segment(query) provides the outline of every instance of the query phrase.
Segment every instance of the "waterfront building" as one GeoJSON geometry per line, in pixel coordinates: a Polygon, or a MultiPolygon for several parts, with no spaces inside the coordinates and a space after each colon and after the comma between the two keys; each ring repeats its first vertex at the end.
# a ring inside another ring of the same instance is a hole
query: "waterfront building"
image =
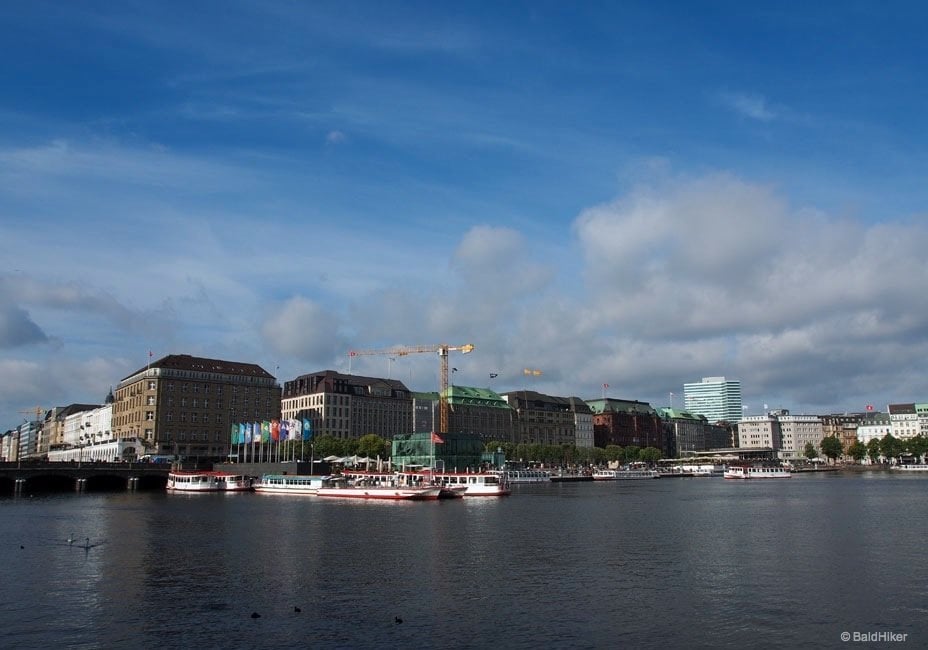
{"type": "Polygon", "coordinates": [[[857,438],[862,444],[867,445],[872,439],[880,440],[892,432],[892,422],[889,414],[882,412],[869,412],[862,415],[860,423],[857,429],[857,438]]]}
{"type": "Polygon", "coordinates": [[[595,441],[593,419],[593,413],[588,404],[583,400],[577,397],[570,397],[569,400],[571,409],[574,414],[575,436],[575,446],[578,448],[593,448],[595,445],[595,441]]]}
{"type": "Polygon", "coordinates": [[[898,439],[906,439],[914,437],[919,434],[920,430],[919,416],[914,403],[903,403],[901,404],[889,404],[888,409],[891,425],[891,432],[893,436],[898,439]]]}
{"type": "Polygon", "coordinates": [[[119,439],[133,438],[145,447],[145,453],[219,459],[223,459],[229,454],[231,423],[272,420],[280,417],[280,388],[275,378],[257,364],[211,359],[181,354],[165,356],[125,377],[116,387],[111,429],[119,439]]]}
{"type": "Polygon", "coordinates": [[[699,382],[684,384],[684,409],[693,414],[705,416],[710,423],[722,421],[733,422],[739,421],[743,417],[741,386],[740,381],[728,380],[724,377],[705,377],[699,382]]]}
{"type": "Polygon", "coordinates": [[[595,446],[603,448],[609,445],[617,445],[622,447],[635,446],[640,448],[653,447],[661,450],[664,457],[669,455],[663,440],[663,428],[660,417],[657,412],[649,403],[632,400],[606,398],[586,401],[593,414],[595,446]]]}
{"type": "Polygon", "coordinates": [[[859,413],[845,413],[843,414],[832,414],[820,416],[823,432],[823,438],[828,437],[835,437],[841,441],[844,456],[847,457],[849,448],[858,440],[858,429],[863,414],[859,413]]]}
{"type": "Polygon", "coordinates": [[[692,414],[687,411],[670,407],[663,407],[655,410],[661,419],[667,455],[672,458],[680,458],[693,455],[695,451],[704,451],[710,449],[707,443],[706,434],[706,426],[707,422],[705,416],[692,414]]]}
{"type": "Polygon", "coordinates": [[[811,443],[814,448],[817,456],[821,456],[821,442],[824,436],[821,420],[817,415],[792,415],[786,409],[773,412],[778,421],[781,437],[781,445],[779,451],[779,457],[784,460],[797,460],[806,458],[805,453],[806,445],[811,443]]]}
{"type": "Polygon", "coordinates": [[[439,434],[428,431],[395,435],[392,440],[391,464],[395,470],[412,466],[432,467],[440,471],[474,471],[480,468],[484,451],[484,442],[477,435],[465,433],[445,433],[439,434]]]}
{"type": "Polygon", "coordinates": [[[16,445],[18,444],[18,435],[14,436],[14,430],[8,430],[1,434],[0,435],[0,462],[6,462],[11,461],[14,457],[16,445]]]}
{"type": "Polygon", "coordinates": [[[396,380],[345,374],[330,370],[325,370],[300,376],[284,383],[281,410],[283,418],[310,419],[314,436],[329,435],[340,438],[358,438],[368,434],[374,434],[386,439],[413,431],[413,405],[412,394],[402,382],[396,380]]]}
{"type": "Polygon", "coordinates": [[[520,390],[500,394],[515,412],[514,433],[514,443],[552,445],[576,445],[576,420],[570,398],[551,396],[534,391],[520,390]]]}
{"type": "Polygon", "coordinates": [[[777,417],[769,413],[764,415],[742,417],[738,424],[739,448],[766,448],[778,452],[781,448],[782,441],[779,421],[777,417]]]}
{"type": "Polygon", "coordinates": [[[915,407],[918,420],[919,434],[924,437],[928,438],[928,403],[915,403],[915,407]]]}
{"type": "MultiPolygon", "coordinates": [[[[448,388],[449,414],[449,432],[475,435],[485,442],[494,441],[513,442],[513,410],[503,396],[487,388],[481,388],[453,385],[448,388]]],[[[437,423],[440,421],[438,392],[413,392],[414,432],[438,431],[437,423]]]]}

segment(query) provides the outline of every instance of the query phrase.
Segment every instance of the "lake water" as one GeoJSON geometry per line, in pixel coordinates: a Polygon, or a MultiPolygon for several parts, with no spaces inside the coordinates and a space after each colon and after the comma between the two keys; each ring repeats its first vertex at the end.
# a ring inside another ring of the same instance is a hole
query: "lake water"
{"type": "Polygon", "coordinates": [[[863,634],[904,633],[907,647],[928,647],[928,477],[870,473],[799,475],[787,480],[676,479],[516,486],[512,498],[382,503],[257,494],[185,495],[154,493],[69,494],[0,499],[0,545],[4,555],[0,600],[0,648],[446,648],[789,647],[886,646],[852,642],[863,634]],[[66,543],[70,536],[100,544],[87,550],[66,543]],[[843,645],[841,632],[859,636],[843,645]]]}

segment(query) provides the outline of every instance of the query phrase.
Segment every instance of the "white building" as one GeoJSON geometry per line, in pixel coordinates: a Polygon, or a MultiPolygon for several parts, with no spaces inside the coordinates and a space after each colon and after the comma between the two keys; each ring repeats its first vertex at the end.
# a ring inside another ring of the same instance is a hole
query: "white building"
{"type": "Polygon", "coordinates": [[[810,415],[791,415],[786,411],[776,416],[779,422],[782,439],[782,446],[778,457],[784,460],[806,458],[805,449],[807,444],[812,444],[816,451],[816,456],[821,456],[821,443],[824,436],[824,430],[822,422],[818,416],[810,415]]]}
{"type": "Polygon", "coordinates": [[[777,451],[781,449],[782,443],[779,420],[772,415],[768,414],[757,416],[748,416],[741,418],[738,422],[738,436],[740,448],[767,448],[777,451]]]}
{"type": "Polygon", "coordinates": [[[710,424],[720,421],[737,422],[743,417],[741,388],[740,381],[733,381],[727,380],[723,377],[707,377],[696,383],[690,383],[684,384],[684,409],[692,414],[705,416],[710,424]]]}
{"type": "Polygon", "coordinates": [[[873,413],[868,415],[861,422],[857,429],[857,438],[860,443],[866,445],[872,440],[880,440],[888,434],[892,433],[892,423],[889,414],[881,413],[873,413]]]}
{"type": "Polygon", "coordinates": [[[891,432],[894,438],[905,439],[912,438],[920,433],[920,428],[919,417],[914,403],[907,403],[905,404],[888,404],[888,410],[892,429],[891,432]]]}

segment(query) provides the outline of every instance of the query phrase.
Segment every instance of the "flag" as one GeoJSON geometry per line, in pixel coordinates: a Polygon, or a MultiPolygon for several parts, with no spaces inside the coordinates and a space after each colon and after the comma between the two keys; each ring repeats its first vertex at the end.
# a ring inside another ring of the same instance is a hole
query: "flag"
{"type": "Polygon", "coordinates": [[[866,410],[869,411],[873,411],[874,409],[873,405],[872,404],[868,404],[866,407],[866,410]]]}
{"type": "Polygon", "coordinates": [[[280,437],[280,423],[278,419],[273,419],[270,423],[270,438],[275,441],[279,441],[280,437]]]}
{"type": "Polygon", "coordinates": [[[239,423],[238,426],[239,427],[238,440],[239,444],[246,442],[246,427],[245,423],[239,423]]]}
{"type": "Polygon", "coordinates": [[[431,438],[431,442],[437,444],[444,444],[444,439],[442,438],[437,434],[433,432],[432,431],[431,438]]]}
{"type": "Polygon", "coordinates": [[[607,389],[609,388],[609,384],[607,383],[603,383],[602,385],[603,389],[607,389]]]}
{"type": "Polygon", "coordinates": [[[312,421],[308,418],[304,417],[302,421],[302,440],[310,440],[313,434],[312,427],[312,421]]]}
{"type": "Polygon", "coordinates": [[[289,421],[285,419],[281,419],[279,423],[279,438],[282,442],[288,440],[289,434],[289,421]]]}
{"type": "Polygon", "coordinates": [[[238,430],[238,424],[232,424],[231,427],[230,445],[234,445],[237,444],[238,430]]]}
{"type": "Polygon", "coordinates": [[[242,425],[245,427],[245,440],[244,438],[245,443],[253,443],[253,424],[249,423],[242,425]]]}
{"type": "Polygon", "coordinates": [[[489,378],[490,376],[490,379],[496,378],[498,375],[498,373],[490,373],[489,378]]]}
{"type": "Polygon", "coordinates": [[[261,436],[261,442],[270,442],[271,438],[271,423],[268,421],[262,421],[260,426],[261,436]]]}

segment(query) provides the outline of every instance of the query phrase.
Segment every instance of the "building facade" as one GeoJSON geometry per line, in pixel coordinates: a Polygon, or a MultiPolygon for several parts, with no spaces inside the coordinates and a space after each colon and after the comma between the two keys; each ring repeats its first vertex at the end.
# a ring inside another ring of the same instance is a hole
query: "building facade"
{"type": "Polygon", "coordinates": [[[344,374],[331,370],[326,370],[301,376],[284,383],[281,410],[283,418],[306,418],[312,421],[313,436],[328,435],[340,438],[358,438],[368,434],[374,434],[386,439],[413,432],[413,395],[402,382],[395,380],[344,374]]]}
{"type": "Polygon", "coordinates": [[[270,420],[280,417],[280,388],[275,378],[257,364],[204,358],[181,354],[166,356],[124,378],[116,387],[112,416],[112,430],[119,439],[135,438],[147,453],[205,458],[224,459],[230,451],[230,430],[233,423],[270,420]]]}
{"type": "Polygon", "coordinates": [[[721,421],[732,422],[739,422],[743,417],[741,387],[740,381],[728,380],[724,377],[707,377],[698,382],[684,384],[684,409],[692,414],[705,416],[708,422],[713,423],[721,421]]]}
{"type": "Polygon", "coordinates": [[[664,442],[663,428],[660,416],[647,402],[608,398],[586,401],[593,414],[594,436],[595,446],[603,448],[609,445],[615,445],[623,447],[636,446],[640,448],[653,447],[661,450],[664,456],[669,455],[664,442]]]}
{"type": "Polygon", "coordinates": [[[500,394],[515,413],[513,442],[517,443],[551,445],[576,445],[576,421],[570,398],[559,397],[542,394],[535,391],[520,390],[500,394]]]}
{"type": "Polygon", "coordinates": [[[811,444],[816,453],[816,457],[821,456],[821,444],[824,434],[821,420],[818,416],[810,415],[792,415],[786,410],[779,412],[774,416],[778,419],[781,436],[781,446],[779,450],[779,457],[784,460],[797,460],[807,458],[805,452],[807,445],[811,444]]]}
{"type": "Polygon", "coordinates": [[[781,436],[779,420],[774,415],[768,414],[767,415],[749,416],[743,417],[738,423],[739,448],[757,449],[762,448],[771,449],[778,452],[781,448],[781,436]]]}
{"type": "Polygon", "coordinates": [[[901,404],[888,404],[888,411],[892,429],[891,434],[898,439],[908,439],[914,437],[920,433],[920,427],[919,416],[914,403],[905,403],[901,404]]]}
{"type": "Polygon", "coordinates": [[[574,414],[575,436],[575,446],[578,448],[593,448],[595,445],[595,440],[592,410],[586,402],[577,397],[570,397],[569,400],[571,409],[574,414]]]}

